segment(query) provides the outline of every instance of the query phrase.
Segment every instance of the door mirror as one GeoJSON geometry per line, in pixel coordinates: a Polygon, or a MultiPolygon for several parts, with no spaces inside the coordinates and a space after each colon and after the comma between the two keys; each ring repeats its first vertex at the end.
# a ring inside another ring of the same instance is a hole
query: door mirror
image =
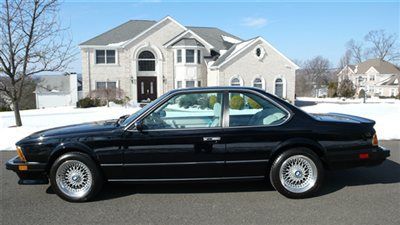
{"type": "Polygon", "coordinates": [[[140,119],[138,122],[137,120],[134,124],[135,128],[140,132],[144,131],[143,130],[143,123],[140,119]]]}

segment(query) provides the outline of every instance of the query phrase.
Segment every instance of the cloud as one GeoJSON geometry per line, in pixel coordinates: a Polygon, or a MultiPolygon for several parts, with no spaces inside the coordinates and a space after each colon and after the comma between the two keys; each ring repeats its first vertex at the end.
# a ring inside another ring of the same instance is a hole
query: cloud
{"type": "Polygon", "coordinates": [[[242,24],[244,26],[256,28],[260,28],[266,26],[268,24],[268,20],[266,18],[258,17],[247,17],[243,19],[242,24]]]}

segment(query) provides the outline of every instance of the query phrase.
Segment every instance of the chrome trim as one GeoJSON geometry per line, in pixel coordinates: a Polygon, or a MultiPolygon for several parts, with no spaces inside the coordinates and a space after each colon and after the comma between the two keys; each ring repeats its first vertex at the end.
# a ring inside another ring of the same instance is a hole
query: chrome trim
{"type": "Polygon", "coordinates": [[[114,164],[100,164],[100,166],[105,167],[119,166],[123,166],[123,164],[121,163],[118,163],[114,164]]]}
{"type": "Polygon", "coordinates": [[[234,160],[226,161],[227,164],[233,164],[248,163],[256,163],[260,162],[263,163],[265,162],[266,163],[270,161],[267,159],[259,159],[257,160],[234,160]]]}
{"type": "Polygon", "coordinates": [[[210,129],[231,129],[254,128],[261,128],[274,127],[282,125],[289,121],[295,114],[290,110],[278,103],[274,100],[266,95],[262,94],[257,91],[250,89],[231,89],[227,88],[225,89],[220,89],[188,90],[184,90],[186,89],[179,90],[174,93],[169,97],[167,97],[163,100],[156,104],[145,112],[140,115],[133,121],[124,128],[124,131],[133,132],[140,132],[133,129],[129,129],[135,122],[141,119],[146,116],[150,113],[156,108],[157,108],[173,97],[178,94],[187,93],[191,93],[214,92],[222,92],[225,96],[229,95],[229,92],[246,92],[254,94],[259,96],[265,99],[284,111],[289,115],[285,120],[278,124],[272,125],[263,125],[247,126],[243,126],[229,127],[229,116],[227,114],[224,107],[223,114],[223,118],[222,116],[224,122],[222,127],[214,127],[192,128],[180,128],[160,129],[144,130],[141,132],[158,131],[169,131],[174,130],[172,131],[186,130],[191,131],[189,130],[210,129]]]}
{"type": "Polygon", "coordinates": [[[108,179],[108,181],[115,182],[154,182],[173,181],[199,181],[218,180],[229,180],[248,179],[265,179],[265,176],[243,176],[239,177],[220,177],[200,178],[165,178],[145,179],[108,179]]]}
{"type": "Polygon", "coordinates": [[[214,164],[223,164],[226,162],[224,161],[207,161],[201,162],[201,161],[199,162],[179,162],[155,163],[135,163],[123,164],[123,166],[163,166],[180,165],[197,165],[214,164]]]}

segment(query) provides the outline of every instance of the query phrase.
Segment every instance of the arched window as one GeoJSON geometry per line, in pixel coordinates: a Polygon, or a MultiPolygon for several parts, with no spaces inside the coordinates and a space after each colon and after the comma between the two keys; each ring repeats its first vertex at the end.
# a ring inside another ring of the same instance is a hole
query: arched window
{"type": "Polygon", "coordinates": [[[285,97],[283,96],[284,90],[284,83],[282,79],[281,78],[277,78],[275,81],[275,95],[281,98],[285,97]]]}
{"type": "Polygon", "coordinates": [[[258,88],[263,89],[263,82],[261,78],[255,78],[253,82],[253,87],[254,87],[258,88]]]}
{"type": "Polygon", "coordinates": [[[241,86],[241,82],[239,78],[232,78],[231,81],[231,86],[241,86]]]}
{"type": "Polygon", "coordinates": [[[155,71],[155,57],[153,53],[149,51],[144,51],[140,53],[138,59],[138,66],[139,71],[155,71]]]}

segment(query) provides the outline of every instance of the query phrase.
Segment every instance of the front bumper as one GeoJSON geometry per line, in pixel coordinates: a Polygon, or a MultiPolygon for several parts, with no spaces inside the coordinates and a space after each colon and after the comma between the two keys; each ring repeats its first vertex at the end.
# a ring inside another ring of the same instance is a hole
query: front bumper
{"type": "Polygon", "coordinates": [[[46,164],[42,163],[34,162],[25,162],[21,160],[18,156],[15,156],[15,157],[9,160],[6,164],[6,169],[14,171],[18,176],[20,179],[18,183],[21,184],[47,184],[49,183],[46,171],[46,164]]]}
{"type": "Polygon", "coordinates": [[[380,165],[384,160],[390,156],[390,150],[380,146],[367,149],[355,150],[349,150],[337,152],[331,154],[327,157],[328,159],[329,168],[334,169],[340,169],[358,167],[366,167],[380,165]],[[368,158],[361,158],[359,154],[368,154],[368,158]]]}

